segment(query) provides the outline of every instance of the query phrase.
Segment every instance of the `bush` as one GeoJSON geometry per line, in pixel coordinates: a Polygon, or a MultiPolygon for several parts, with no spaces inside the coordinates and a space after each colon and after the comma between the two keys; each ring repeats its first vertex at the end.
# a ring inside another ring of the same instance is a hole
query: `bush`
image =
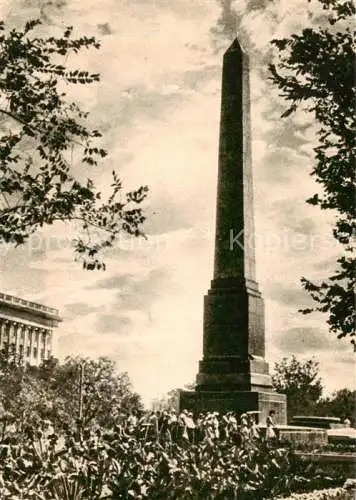
{"type": "Polygon", "coordinates": [[[144,414],[140,416],[131,415],[124,420],[120,420],[111,428],[94,425],[84,427],[83,422],[78,421],[63,429],[60,434],[55,433],[50,421],[27,423],[19,429],[13,426],[4,432],[0,442],[0,498],[29,500],[132,499],[203,500],[216,499],[263,500],[296,491],[327,486],[335,479],[330,478],[328,483],[322,478],[305,478],[297,458],[291,450],[278,444],[252,435],[250,428],[238,425],[234,416],[230,413],[221,417],[213,413],[202,415],[195,421],[186,411],[179,415],[167,412],[144,414]]]}

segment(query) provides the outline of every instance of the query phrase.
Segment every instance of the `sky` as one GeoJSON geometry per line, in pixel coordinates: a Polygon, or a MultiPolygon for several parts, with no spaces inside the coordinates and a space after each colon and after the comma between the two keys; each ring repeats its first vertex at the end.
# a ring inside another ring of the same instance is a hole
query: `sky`
{"type": "Polygon", "coordinates": [[[60,359],[73,354],[94,357],[105,355],[115,360],[119,371],[127,371],[135,388],[148,402],[170,390],[194,381],[202,351],[203,319],[203,298],[212,280],[222,55],[237,35],[250,59],[252,142],[257,259],[257,279],[265,300],[267,359],[271,364],[294,354],[300,359],[315,358],[320,364],[320,373],[327,392],[354,385],[354,357],[349,341],[339,340],[327,331],[325,315],[302,316],[297,309],[313,304],[300,286],[300,278],[321,279],[331,272],[340,250],[331,236],[332,216],[306,204],[305,199],[317,192],[316,184],[310,176],[315,140],[315,127],[309,116],[302,112],[286,119],[279,118],[286,107],[269,81],[267,65],[274,57],[269,41],[289,34],[318,21],[317,2],[309,4],[304,0],[100,0],[0,0],[0,15],[10,24],[21,26],[25,19],[43,16],[43,31],[58,34],[63,26],[73,25],[75,34],[95,35],[101,42],[101,50],[84,52],[68,63],[101,73],[101,83],[88,89],[71,90],[71,96],[81,102],[90,115],[89,122],[104,133],[103,144],[110,153],[99,168],[78,174],[92,177],[105,192],[113,168],[118,171],[126,190],[148,184],[150,191],[145,207],[147,218],[145,228],[148,238],[120,241],[106,257],[107,271],[88,273],[75,262],[70,244],[74,229],[68,225],[55,226],[33,236],[25,246],[16,249],[3,246],[0,250],[0,290],[58,308],[63,320],[56,332],[56,354],[60,359]]]}

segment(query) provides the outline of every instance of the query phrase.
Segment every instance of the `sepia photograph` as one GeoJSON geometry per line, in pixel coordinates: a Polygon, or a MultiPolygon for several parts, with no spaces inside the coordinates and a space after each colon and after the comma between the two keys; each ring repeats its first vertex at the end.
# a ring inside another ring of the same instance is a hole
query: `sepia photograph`
{"type": "Polygon", "coordinates": [[[0,0],[0,500],[213,500],[353,500],[356,494],[355,239],[355,3],[346,0],[73,0],[0,0]]]}

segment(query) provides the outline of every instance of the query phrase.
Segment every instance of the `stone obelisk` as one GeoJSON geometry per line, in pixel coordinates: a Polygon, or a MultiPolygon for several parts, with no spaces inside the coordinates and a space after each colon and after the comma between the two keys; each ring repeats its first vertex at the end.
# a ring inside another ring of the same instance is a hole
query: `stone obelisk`
{"type": "Polygon", "coordinates": [[[224,54],[222,84],[219,160],[214,269],[214,275],[209,292],[204,299],[204,321],[203,358],[199,363],[196,391],[182,391],[180,397],[180,408],[196,411],[259,411],[259,421],[263,423],[268,413],[273,408],[276,412],[276,421],[281,424],[286,423],[286,407],[285,396],[275,393],[272,388],[268,364],[265,359],[264,304],[255,276],[255,260],[250,115],[249,76],[248,56],[243,52],[237,38],[224,54]]]}

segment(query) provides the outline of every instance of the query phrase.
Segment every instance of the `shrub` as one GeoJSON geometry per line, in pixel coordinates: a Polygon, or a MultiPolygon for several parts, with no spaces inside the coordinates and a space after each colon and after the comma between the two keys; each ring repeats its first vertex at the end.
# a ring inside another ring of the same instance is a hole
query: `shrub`
{"type": "Polygon", "coordinates": [[[79,500],[84,499],[99,500],[142,499],[193,500],[224,499],[257,500],[275,498],[279,495],[329,485],[323,477],[306,478],[299,462],[292,450],[270,441],[251,435],[251,429],[238,425],[235,417],[231,413],[221,417],[213,413],[201,415],[194,421],[191,415],[184,412],[179,415],[168,412],[144,414],[140,416],[131,415],[124,420],[120,419],[110,428],[94,425],[84,427],[83,422],[78,421],[64,428],[60,434],[55,433],[50,421],[28,422],[19,429],[13,426],[6,431],[0,441],[0,498],[31,500],[79,500]]]}

